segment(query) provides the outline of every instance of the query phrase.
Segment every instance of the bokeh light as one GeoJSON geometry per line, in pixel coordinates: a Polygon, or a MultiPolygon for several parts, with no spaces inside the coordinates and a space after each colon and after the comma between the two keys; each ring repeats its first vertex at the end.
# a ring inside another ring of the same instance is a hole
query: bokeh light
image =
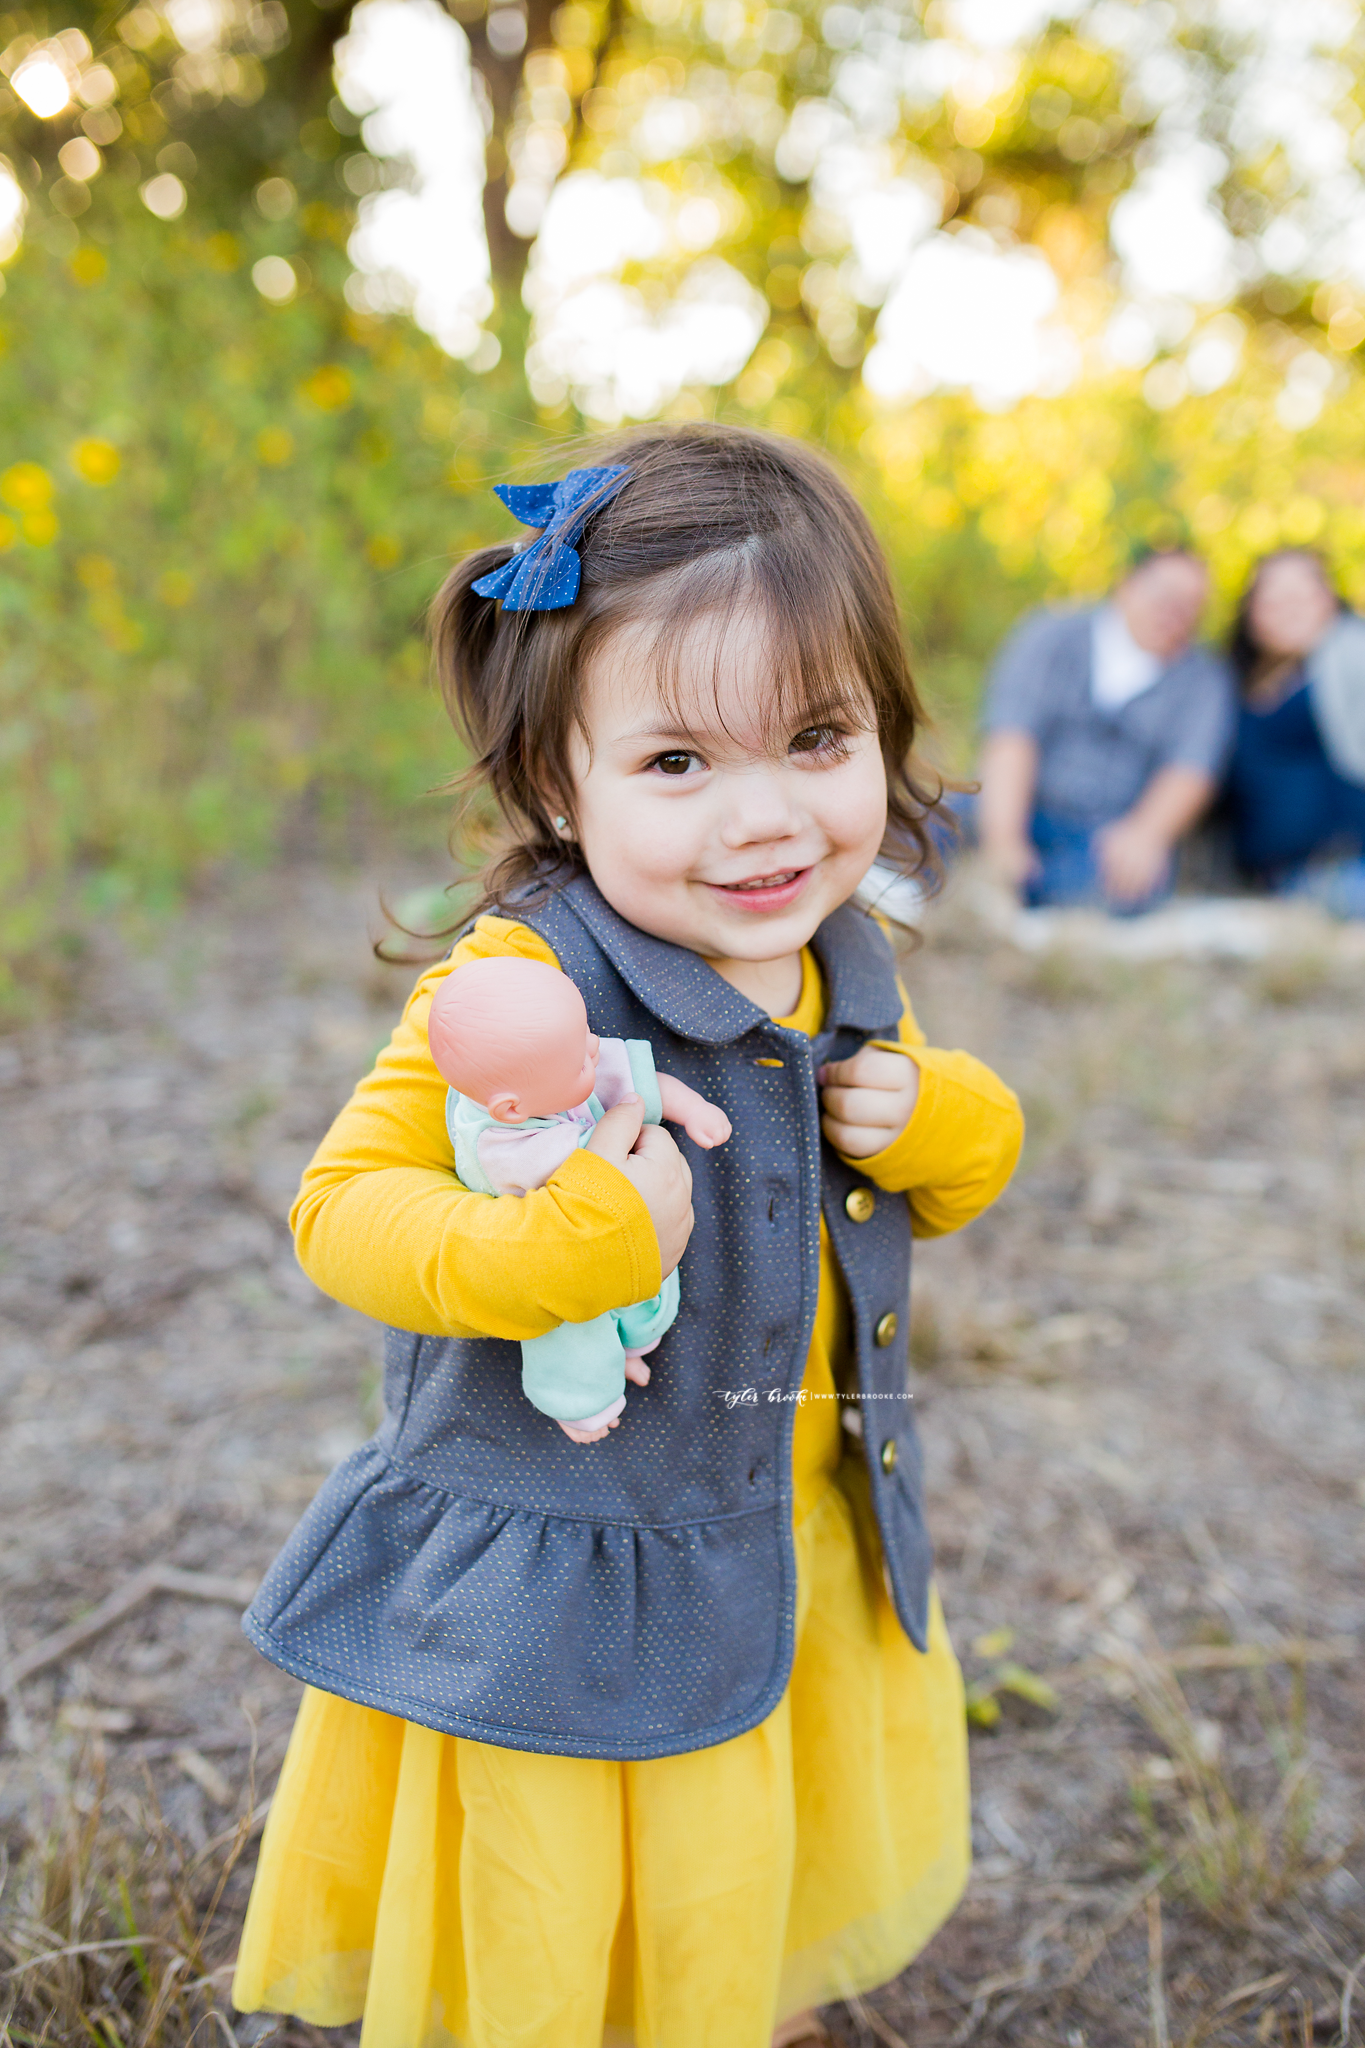
{"type": "Polygon", "coordinates": [[[20,64],[11,78],[13,89],[36,116],[45,119],[56,118],[71,101],[71,90],[65,71],[53,55],[40,51],[20,64]]]}
{"type": "Polygon", "coordinates": [[[185,211],[188,198],[187,190],[181,179],[171,172],[162,172],[145,183],[141,188],[141,197],[146,208],[159,219],[168,221],[178,218],[185,211]]]}
{"type": "Polygon", "coordinates": [[[350,292],[351,303],[362,312],[407,311],[451,355],[469,359],[479,348],[482,322],[493,306],[482,218],[483,125],[473,98],[466,36],[434,0],[362,0],[338,53],[338,88],[344,104],[362,118],[365,148],[377,159],[407,160],[416,176],[413,190],[397,186],[363,195],[349,249],[357,274],[350,292]]]}
{"type": "Polygon", "coordinates": [[[277,255],[271,255],[260,259],[253,265],[251,275],[257,290],[268,301],[278,304],[286,303],[295,296],[297,289],[297,274],[288,260],[277,255]]]}

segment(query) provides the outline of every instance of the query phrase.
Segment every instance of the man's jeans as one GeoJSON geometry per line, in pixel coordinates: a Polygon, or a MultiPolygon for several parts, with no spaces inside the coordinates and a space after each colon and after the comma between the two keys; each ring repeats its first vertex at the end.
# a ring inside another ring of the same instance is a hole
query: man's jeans
{"type": "MultiPolygon", "coordinates": [[[[1119,916],[1136,916],[1156,907],[1170,896],[1175,878],[1173,861],[1165,877],[1150,894],[1137,902],[1114,902],[1106,896],[1095,848],[1097,829],[1038,810],[1031,819],[1030,836],[1039,858],[1039,871],[1022,887],[1022,900],[1029,908],[1076,906],[1099,907],[1119,916]]],[[[977,798],[972,795],[953,795],[946,801],[961,825],[964,839],[976,844],[977,798]]],[[[946,846],[945,855],[951,855],[952,847],[946,846]]]]}

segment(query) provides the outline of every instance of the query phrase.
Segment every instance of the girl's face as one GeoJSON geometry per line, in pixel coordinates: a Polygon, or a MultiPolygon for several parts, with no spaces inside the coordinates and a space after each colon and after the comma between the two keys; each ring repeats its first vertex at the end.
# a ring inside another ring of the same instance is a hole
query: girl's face
{"type": "Polygon", "coordinates": [[[1309,556],[1288,554],[1268,562],[1257,575],[1248,610],[1248,620],[1255,643],[1269,656],[1283,658],[1300,658],[1310,653],[1337,617],[1338,605],[1316,562],[1309,556]]]}
{"type": "Polygon", "coordinates": [[[587,664],[583,705],[591,745],[574,736],[576,833],[592,879],[615,910],[639,929],[695,951],[714,963],[777,963],[798,954],[823,919],[850,897],[878,852],[886,825],[888,787],[868,696],[865,723],[855,716],[774,733],[769,724],[762,621],[740,612],[727,626],[718,664],[714,620],[698,620],[680,648],[676,704],[667,703],[654,680],[649,627],[623,628],[602,646],[587,664]]]}

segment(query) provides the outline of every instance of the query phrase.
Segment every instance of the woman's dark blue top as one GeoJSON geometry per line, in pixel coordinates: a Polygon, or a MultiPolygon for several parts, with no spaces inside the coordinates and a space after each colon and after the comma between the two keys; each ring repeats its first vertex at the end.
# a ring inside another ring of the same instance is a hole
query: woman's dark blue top
{"type": "Polygon", "coordinates": [[[1237,860],[1247,869],[1261,876],[1300,863],[1333,843],[1365,848],[1365,786],[1346,779],[1333,768],[1324,749],[1306,682],[1300,681],[1280,703],[1265,711],[1242,705],[1228,780],[1237,860]]]}

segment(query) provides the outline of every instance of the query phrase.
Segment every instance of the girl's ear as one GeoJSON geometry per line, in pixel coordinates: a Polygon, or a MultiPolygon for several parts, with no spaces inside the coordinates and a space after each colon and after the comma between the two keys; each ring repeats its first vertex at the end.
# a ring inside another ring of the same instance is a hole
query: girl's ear
{"type": "Polygon", "coordinates": [[[501,1123],[513,1124],[524,1120],[518,1097],[508,1091],[500,1091],[485,1105],[492,1116],[501,1123]]]}
{"type": "Polygon", "coordinates": [[[570,841],[574,835],[564,798],[560,792],[551,789],[541,793],[541,800],[545,806],[554,835],[563,840],[570,841]]]}

